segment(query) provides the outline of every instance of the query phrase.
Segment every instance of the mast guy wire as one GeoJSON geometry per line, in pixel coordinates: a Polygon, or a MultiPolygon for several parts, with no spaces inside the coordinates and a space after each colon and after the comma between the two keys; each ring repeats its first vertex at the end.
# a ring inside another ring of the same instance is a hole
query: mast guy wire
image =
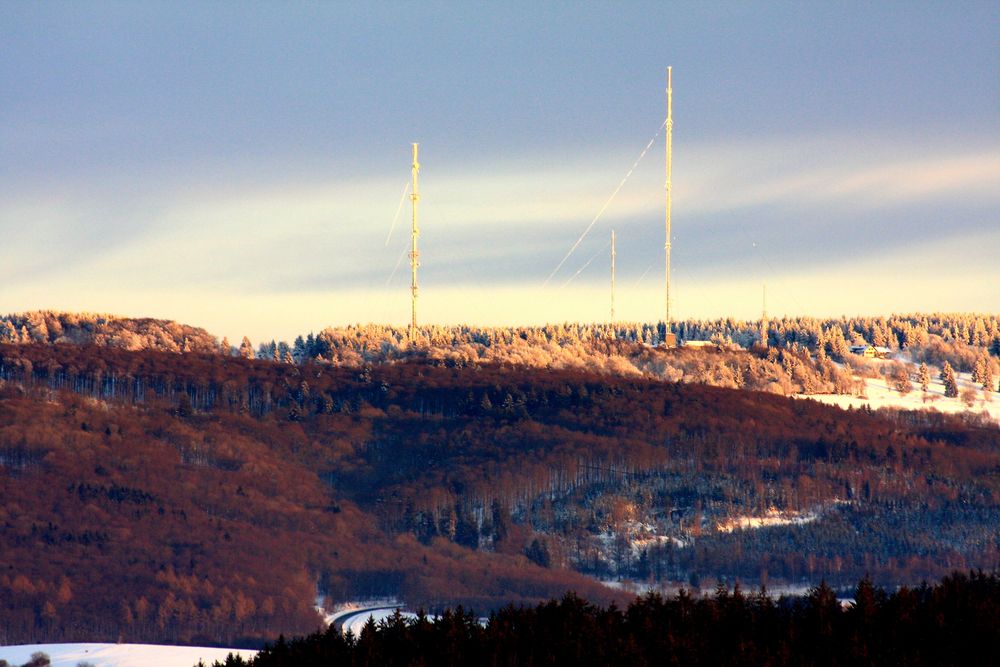
{"type": "Polygon", "coordinates": [[[408,181],[404,186],[397,210],[392,221],[384,246],[388,246],[392,234],[397,221],[402,209],[406,196],[408,190],[410,186],[408,181]]]}
{"type": "Polygon", "coordinates": [[[567,286],[589,266],[597,257],[602,255],[606,249],[610,246],[610,241],[604,244],[595,254],[568,279],[558,288],[561,290],[567,286]]]}
{"type": "Polygon", "coordinates": [[[617,195],[636,168],[658,137],[660,132],[666,124],[665,120],[658,128],[653,137],[642,151],[636,160],[611,195],[606,201],[600,210],[580,236],[555,268],[549,275],[543,283],[543,287],[548,285],[551,280],[577,248],[594,226],[617,195]]]}
{"type": "Polygon", "coordinates": [[[402,252],[399,256],[396,263],[394,268],[389,277],[386,281],[386,286],[388,286],[393,278],[397,272],[403,260],[407,253],[408,249],[407,247],[404,247],[402,252]]]}

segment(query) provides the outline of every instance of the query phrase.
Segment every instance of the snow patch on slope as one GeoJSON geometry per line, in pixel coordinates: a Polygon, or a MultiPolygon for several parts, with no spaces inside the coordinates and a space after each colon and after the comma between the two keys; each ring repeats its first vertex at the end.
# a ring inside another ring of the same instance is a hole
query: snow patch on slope
{"type": "Polygon", "coordinates": [[[716,524],[716,531],[730,533],[736,530],[742,530],[789,525],[800,525],[812,522],[818,519],[820,515],[817,511],[804,512],[782,511],[772,507],[762,516],[741,516],[731,517],[716,524]]]}

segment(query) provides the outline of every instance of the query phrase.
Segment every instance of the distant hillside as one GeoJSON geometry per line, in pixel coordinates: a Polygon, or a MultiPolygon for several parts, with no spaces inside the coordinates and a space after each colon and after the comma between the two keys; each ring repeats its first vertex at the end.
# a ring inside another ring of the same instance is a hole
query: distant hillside
{"type": "Polygon", "coordinates": [[[891,316],[820,319],[803,317],[770,319],[766,322],[725,319],[707,321],[685,320],[674,322],[670,328],[680,341],[711,343],[707,349],[665,351],[658,345],[666,338],[663,323],[569,323],[534,327],[494,328],[426,326],[419,329],[416,341],[412,343],[406,328],[375,325],[332,328],[297,339],[292,343],[261,343],[256,356],[286,362],[316,361],[356,367],[418,359],[447,366],[464,367],[480,364],[500,364],[534,368],[565,369],[764,391],[783,395],[806,394],[861,394],[865,387],[856,377],[883,373],[895,383],[900,375],[917,382],[920,362],[940,370],[946,362],[956,370],[972,374],[972,381],[991,394],[1000,378],[1000,316],[989,314],[913,314],[891,316]],[[897,360],[894,365],[874,365],[849,350],[854,345],[875,345],[897,360]]]}
{"type": "Polygon", "coordinates": [[[354,372],[290,367],[213,355],[131,352],[98,346],[36,345],[0,346],[0,529],[4,568],[0,575],[0,644],[28,641],[125,638],[136,641],[212,643],[257,640],[279,633],[307,633],[321,622],[313,607],[318,590],[349,598],[396,593],[415,604],[472,603],[482,609],[509,599],[533,601],[574,589],[607,601],[613,593],[580,575],[537,567],[520,554],[472,553],[448,543],[423,545],[412,537],[382,532],[375,517],[331,483],[333,471],[352,471],[376,420],[365,406],[354,372]],[[285,402],[290,390],[298,397],[310,383],[326,391],[342,386],[352,399],[338,398],[338,410],[319,414],[285,402]],[[208,396],[217,402],[212,410],[194,408],[208,396]]]}
{"type": "MultiPolygon", "coordinates": [[[[297,361],[318,359],[349,365],[381,362],[422,355],[464,363],[479,361],[516,364],[584,367],[595,356],[622,353],[614,344],[632,343],[647,347],[660,345],[666,335],[663,323],[620,322],[612,323],[567,323],[533,327],[422,326],[415,344],[411,343],[406,328],[381,325],[365,325],[329,328],[316,335],[301,336],[292,343],[261,343],[257,356],[283,359],[286,351],[297,361]]],[[[1000,315],[976,313],[937,313],[824,319],[805,317],[781,317],[762,322],[727,319],[675,321],[670,328],[680,341],[709,341],[723,348],[751,349],[766,342],[766,348],[800,348],[819,358],[829,357],[840,362],[852,358],[849,347],[862,342],[894,351],[908,350],[914,360],[937,364],[948,361],[959,370],[971,372],[981,353],[1000,357],[1000,315]]]]}
{"type": "MultiPolygon", "coordinates": [[[[1000,540],[1000,439],[996,425],[965,416],[847,411],[765,393],[677,383],[586,368],[545,368],[478,362],[468,365],[426,358],[356,366],[275,363],[214,354],[180,354],[92,345],[0,344],[0,535],[6,569],[0,573],[0,641],[109,639],[218,642],[312,631],[319,620],[311,606],[317,592],[342,600],[388,595],[431,608],[460,603],[482,610],[511,601],[538,601],[573,589],[598,603],[622,596],[579,574],[712,587],[715,581],[853,583],[866,573],[882,583],[916,582],[968,567],[995,568],[1000,540]]],[[[756,359],[781,366],[792,363],[761,352],[739,352],[740,365],[756,359]]]]}
{"type": "Polygon", "coordinates": [[[299,336],[293,343],[263,342],[255,349],[245,336],[237,347],[224,338],[220,343],[204,330],[170,321],[41,311],[0,317],[0,343],[27,344],[31,342],[89,344],[132,350],[214,353],[292,364],[315,363],[354,367],[415,361],[460,368],[484,364],[499,364],[530,368],[561,369],[763,391],[782,395],[863,394],[864,386],[857,376],[875,377],[881,374],[895,384],[900,376],[916,381],[921,361],[938,371],[946,362],[957,371],[972,374],[971,381],[992,393],[1000,376],[1000,317],[988,314],[918,314],[883,317],[821,319],[797,317],[758,321],[719,320],[674,322],[671,328],[681,342],[710,342],[709,348],[666,351],[658,345],[666,337],[663,323],[562,324],[533,327],[424,326],[413,343],[406,328],[378,325],[328,328],[316,335],[299,336]],[[893,365],[870,365],[866,359],[850,352],[850,345],[869,344],[886,350],[897,362],[893,365]]]}
{"type": "Polygon", "coordinates": [[[0,316],[0,343],[24,344],[33,343],[45,343],[107,346],[130,350],[157,350],[169,352],[193,352],[212,353],[221,351],[217,339],[203,329],[180,324],[172,321],[146,318],[128,318],[115,316],[84,313],[60,313],[48,311],[35,311],[29,313],[0,316]]]}

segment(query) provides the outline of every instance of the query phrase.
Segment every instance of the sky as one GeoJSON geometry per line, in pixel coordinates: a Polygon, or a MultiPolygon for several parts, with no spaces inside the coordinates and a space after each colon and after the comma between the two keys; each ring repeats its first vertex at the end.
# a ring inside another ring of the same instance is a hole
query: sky
{"type": "Polygon", "coordinates": [[[420,320],[424,323],[494,325],[607,320],[610,316],[610,232],[617,233],[616,318],[656,322],[664,317],[665,68],[673,66],[672,318],[759,317],[765,303],[770,316],[1000,310],[1000,3],[992,2],[258,2],[0,2],[0,313],[46,309],[171,318],[231,339],[280,340],[352,322],[409,322],[409,199],[401,200],[410,177],[411,142],[420,142],[420,320]],[[546,280],[582,234],[584,238],[551,279],[546,280]]]}

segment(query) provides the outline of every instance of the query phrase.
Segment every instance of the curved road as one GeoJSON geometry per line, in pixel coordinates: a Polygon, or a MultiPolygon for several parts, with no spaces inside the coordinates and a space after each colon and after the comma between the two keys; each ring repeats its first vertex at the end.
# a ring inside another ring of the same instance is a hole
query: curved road
{"type": "Polygon", "coordinates": [[[350,611],[334,617],[331,624],[339,631],[344,634],[354,621],[360,617],[367,621],[368,616],[376,615],[375,612],[379,612],[386,611],[390,613],[401,607],[395,606],[374,606],[350,611]]]}

